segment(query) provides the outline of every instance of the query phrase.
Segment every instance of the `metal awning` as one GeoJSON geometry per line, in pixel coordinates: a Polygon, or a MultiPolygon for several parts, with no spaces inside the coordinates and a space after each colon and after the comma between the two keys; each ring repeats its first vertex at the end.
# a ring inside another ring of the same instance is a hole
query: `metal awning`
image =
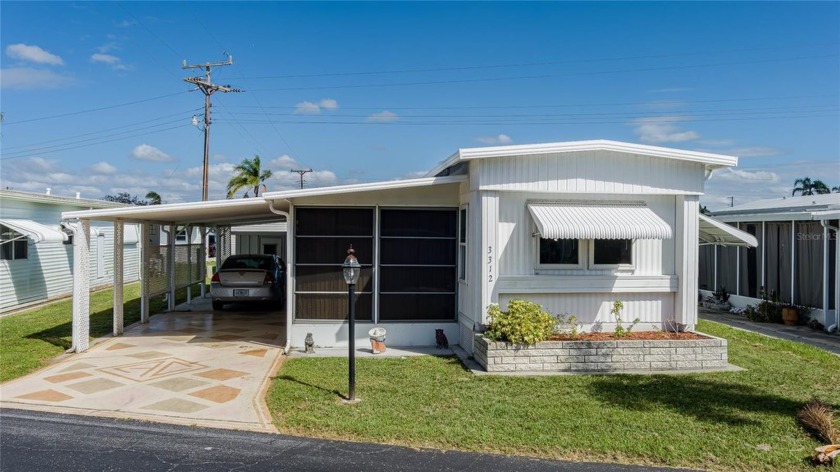
{"type": "Polygon", "coordinates": [[[752,235],[727,224],[705,215],[699,213],[699,238],[700,244],[713,244],[729,246],[758,247],[758,240],[752,235]]]}
{"type": "Polygon", "coordinates": [[[63,242],[68,240],[68,236],[61,230],[46,226],[31,220],[23,219],[0,219],[0,224],[4,225],[21,234],[31,239],[36,243],[43,242],[63,242]]]}
{"type": "Polygon", "coordinates": [[[536,224],[541,237],[553,239],[672,239],[672,229],[667,223],[642,202],[621,203],[613,202],[534,202],[528,204],[528,208],[536,224]]]}

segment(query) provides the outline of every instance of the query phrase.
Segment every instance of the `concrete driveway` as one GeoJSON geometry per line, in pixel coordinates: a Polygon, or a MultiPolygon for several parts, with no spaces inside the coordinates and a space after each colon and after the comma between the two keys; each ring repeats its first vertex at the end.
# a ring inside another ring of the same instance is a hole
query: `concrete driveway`
{"type": "Polygon", "coordinates": [[[184,310],[151,316],[148,324],[130,326],[122,336],[98,342],[85,353],[62,356],[58,362],[30,375],[3,384],[0,390],[0,406],[4,407],[144,420],[255,431],[276,432],[262,398],[272,375],[280,365],[285,334],[285,316],[282,312],[238,311],[213,312],[209,307],[209,300],[200,300],[178,308],[184,310]]]}

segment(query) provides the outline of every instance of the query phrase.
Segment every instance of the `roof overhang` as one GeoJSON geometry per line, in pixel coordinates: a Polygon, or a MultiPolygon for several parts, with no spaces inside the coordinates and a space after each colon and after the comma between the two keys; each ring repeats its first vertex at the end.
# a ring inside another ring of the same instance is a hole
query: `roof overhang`
{"type": "Polygon", "coordinates": [[[63,242],[68,240],[67,234],[60,230],[26,219],[0,219],[0,224],[8,227],[32,240],[36,243],[45,242],[63,242]]]}
{"type": "Polygon", "coordinates": [[[698,226],[700,244],[711,244],[727,246],[758,247],[758,242],[756,237],[746,232],[740,230],[732,226],[705,215],[699,213],[699,228],[698,226]]]}
{"type": "Polygon", "coordinates": [[[448,176],[446,177],[427,177],[415,179],[398,180],[358,184],[345,185],[307,189],[290,190],[264,193],[263,196],[266,200],[284,200],[305,197],[344,194],[399,189],[405,189],[430,186],[452,184],[458,184],[467,181],[467,176],[448,176]]]}
{"type": "MultiPolygon", "coordinates": [[[[262,198],[243,198],[243,199],[209,201],[126,207],[121,208],[62,212],[62,219],[86,219],[102,221],[118,221],[144,223],[207,226],[238,224],[247,224],[276,221],[283,218],[272,211],[272,203],[262,198]]],[[[288,211],[288,205],[274,204],[275,209],[281,211],[288,211]]]]}
{"type": "Polygon", "coordinates": [[[696,162],[704,164],[710,170],[738,165],[738,158],[734,156],[645,145],[607,140],[589,140],[585,141],[562,142],[524,145],[498,146],[460,149],[425,175],[432,176],[459,162],[486,158],[549,154],[588,151],[607,151],[696,162]]]}
{"type": "Polygon", "coordinates": [[[530,202],[528,208],[535,222],[541,237],[551,239],[672,239],[672,229],[666,222],[642,202],[626,203],[592,202],[530,202]]]}

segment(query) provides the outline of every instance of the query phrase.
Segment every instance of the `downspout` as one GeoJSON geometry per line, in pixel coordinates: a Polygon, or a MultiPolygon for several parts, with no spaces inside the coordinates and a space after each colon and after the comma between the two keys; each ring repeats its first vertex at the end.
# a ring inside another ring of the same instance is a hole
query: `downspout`
{"type": "MultiPolygon", "coordinates": [[[[835,231],[835,244],[837,247],[835,251],[835,258],[837,262],[835,264],[835,271],[840,265],[840,228],[830,225],[827,220],[819,220],[824,229],[824,234],[827,236],[829,229],[835,231]]],[[[840,335],[840,283],[835,275],[835,300],[834,323],[837,328],[836,334],[840,335]]],[[[824,255],[826,259],[824,262],[824,280],[828,280],[828,259],[830,251],[826,250],[824,255]]],[[[827,237],[824,245],[827,250],[830,243],[827,237]]],[[[828,307],[826,303],[825,310],[827,318],[828,307]]],[[[828,294],[824,293],[824,299],[828,299],[828,294]]],[[[827,319],[826,320],[826,329],[828,326],[827,319]]]]}
{"type": "Polygon", "coordinates": [[[286,343],[284,349],[284,355],[287,355],[291,348],[292,328],[292,311],[291,306],[293,300],[292,285],[289,275],[289,271],[292,249],[292,242],[289,233],[290,216],[289,212],[282,211],[275,208],[273,200],[268,200],[269,210],[274,214],[286,217],[287,227],[285,248],[286,252],[284,263],[285,263],[286,287],[287,294],[286,295],[286,343]]]}

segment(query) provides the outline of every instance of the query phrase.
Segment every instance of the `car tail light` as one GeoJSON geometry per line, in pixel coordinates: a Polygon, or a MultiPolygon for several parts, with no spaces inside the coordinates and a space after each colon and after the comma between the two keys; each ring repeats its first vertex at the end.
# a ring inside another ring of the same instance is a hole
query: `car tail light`
{"type": "Polygon", "coordinates": [[[211,279],[211,282],[218,283],[220,282],[220,277],[218,272],[214,273],[211,279]]]}
{"type": "Polygon", "coordinates": [[[274,275],[269,272],[270,273],[266,273],[264,281],[264,284],[269,285],[274,283],[275,281],[274,275]]]}

